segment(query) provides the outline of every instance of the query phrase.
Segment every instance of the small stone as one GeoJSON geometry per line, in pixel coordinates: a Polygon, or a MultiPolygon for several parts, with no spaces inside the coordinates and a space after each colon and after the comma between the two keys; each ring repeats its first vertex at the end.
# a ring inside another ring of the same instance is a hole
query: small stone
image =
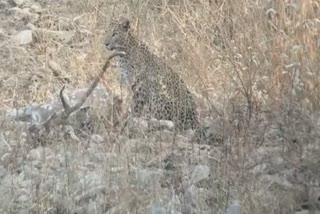
{"type": "Polygon", "coordinates": [[[49,60],[48,63],[49,68],[52,70],[54,75],[57,76],[65,78],[70,79],[70,76],[68,76],[68,72],[67,72],[56,62],[52,60],[49,60]]]}
{"type": "Polygon", "coordinates": [[[6,169],[4,167],[0,166],[0,178],[1,178],[6,175],[6,169]]]}
{"type": "Polygon", "coordinates": [[[171,132],[167,130],[161,130],[163,131],[158,131],[154,132],[155,134],[158,138],[160,140],[163,142],[173,142],[174,138],[174,134],[171,132]]]}
{"type": "Polygon", "coordinates": [[[154,214],[167,214],[168,212],[168,210],[162,207],[157,207],[153,206],[151,209],[151,213],[154,214]]]}
{"type": "Polygon", "coordinates": [[[192,205],[193,204],[184,203],[186,204],[183,204],[181,208],[182,212],[182,213],[187,214],[191,214],[195,213],[193,208],[192,205]]]}
{"type": "Polygon", "coordinates": [[[33,41],[32,32],[31,30],[26,30],[22,31],[17,34],[13,37],[13,41],[14,41],[20,45],[24,45],[29,44],[33,41]]]}
{"type": "Polygon", "coordinates": [[[6,36],[6,35],[5,31],[1,28],[0,29],[0,38],[5,38],[6,36]]]}
{"type": "Polygon", "coordinates": [[[0,2],[0,9],[4,9],[7,8],[8,4],[7,1],[3,0],[1,1],[0,2]]]}
{"type": "Polygon", "coordinates": [[[195,203],[194,202],[193,199],[195,194],[196,196],[197,190],[196,192],[197,188],[193,185],[192,185],[188,187],[184,195],[184,196],[186,203],[191,204],[195,203]]]}
{"type": "Polygon", "coordinates": [[[296,214],[309,214],[310,213],[309,210],[304,210],[300,211],[294,213],[296,214]]]}
{"type": "Polygon", "coordinates": [[[256,165],[251,171],[253,174],[257,174],[262,173],[267,169],[269,165],[267,163],[263,163],[263,164],[256,165]]]}
{"type": "Polygon", "coordinates": [[[232,203],[227,209],[226,214],[240,214],[241,212],[241,207],[240,202],[236,200],[237,201],[232,202],[232,203]]]}
{"type": "Polygon", "coordinates": [[[33,32],[36,38],[46,38],[47,40],[51,40],[59,42],[66,43],[70,42],[73,38],[75,33],[74,31],[56,31],[42,28],[38,28],[33,31],[33,32]]]}
{"type": "Polygon", "coordinates": [[[164,130],[162,129],[170,130],[170,131],[174,130],[174,123],[172,121],[166,120],[158,120],[154,118],[151,118],[149,123],[152,128],[158,130],[164,130]]]}
{"type": "Polygon", "coordinates": [[[136,172],[136,177],[138,182],[137,186],[143,189],[144,189],[151,186],[157,186],[160,180],[163,176],[163,171],[159,170],[155,170],[139,169],[136,172]]]}
{"type": "Polygon", "coordinates": [[[14,16],[14,20],[19,20],[28,21],[30,23],[34,23],[38,21],[40,16],[39,15],[39,14],[34,13],[30,12],[30,8],[24,8],[22,9],[18,7],[14,7],[7,10],[10,12],[10,15],[14,16]]]}
{"type": "Polygon", "coordinates": [[[24,4],[26,0],[11,0],[13,1],[15,5],[19,6],[23,4],[23,2],[24,4]]]}
{"type": "Polygon", "coordinates": [[[22,17],[23,17],[27,18],[30,23],[36,23],[38,21],[40,16],[39,15],[39,14],[34,13],[30,12],[30,8],[26,8],[22,9],[22,15],[21,13],[22,17]]]}
{"type": "Polygon", "coordinates": [[[41,159],[41,153],[39,149],[33,149],[29,152],[29,156],[28,159],[32,161],[42,160],[41,159]]]}
{"type": "Polygon", "coordinates": [[[20,203],[23,203],[28,201],[28,196],[24,195],[20,195],[22,196],[19,196],[18,200],[16,200],[20,203]]]}
{"type": "Polygon", "coordinates": [[[20,13],[21,13],[22,10],[18,7],[11,7],[13,8],[9,8],[8,10],[10,13],[8,14],[12,15],[16,15],[20,13]]]}
{"type": "Polygon", "coordinates": [[[6,154],[2,155],[1,160],[2,163],[6,164],[10,164],[12,155],[10,154],[12,153],[4,153],[6,154]]]}
{"type": "Polygon", "coordinates": [[[104,140],[102,136],[95,134],[94,133],[91,137],[91,139],[94,143],[98,143],[99,144],[103,142],[104,140]]]}
{"type": "Polygon", "coordinates": [[[38,3],[36,3],[34,4],[29,8],[33,11],[31,12],[40,13],[41,13],[43,9],[42,8],[40,4],[38,3]]]}
{"type": "Polygon", "coordinates": [[[204,165],[199,165],[194,169],[191,179],[191,181],[194,185],[195,184],[201,181],[209,178],[210,172],[210,168],[208,166],[204,165]]]}
{"type": "Polygon", "coordinates": [[[148,129],[148,122],[145,120],[141,118],[134,118],[129,122],[131,122],[130,126],[131,126],[138,131],[143,133],[147,131],[148,129]]]}

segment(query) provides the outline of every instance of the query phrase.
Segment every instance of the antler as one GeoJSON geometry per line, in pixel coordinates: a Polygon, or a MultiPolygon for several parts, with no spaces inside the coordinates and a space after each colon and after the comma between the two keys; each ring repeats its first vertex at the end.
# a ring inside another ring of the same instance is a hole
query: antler
{"type": "Polygon", "coordinates": [[[97,86],[101,78],[102,77],[109,66],[110,65],[110,61],[113,57],[118,56],[124,56],[126,53],[122,51],[113,51],[108,57],[102,69],[98,75],[94,80],[82,98],[74,106],[70,106],[66,101],[64,97],[63,92],[65,88],[65,85],[60,91],[60,98],[64,109],[63,112],[58,115],[54,114],[47,120],[42,124],[48,131],[50,124],[54,122],[57,125],[64,123],[68,117],[82,106],[93,91],[97,86]]]}

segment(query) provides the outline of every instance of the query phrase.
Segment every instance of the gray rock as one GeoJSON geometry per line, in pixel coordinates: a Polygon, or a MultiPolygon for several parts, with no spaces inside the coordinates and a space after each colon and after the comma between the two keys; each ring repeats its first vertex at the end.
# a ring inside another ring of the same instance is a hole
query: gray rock
{"type": "Polygon", "coordinates": [[[17,200],[19,203],[24,203],[28,201],[29,199],[30,198],[26,195],[23,195],[23,194],[19,196],[17,200]]]}
{"type": "Polygon", "coordinates": [[[164,174],[162,170],[158,169],[159,170],[143,169],[137,169],[136,172],[136,179],[138,183],[137,185],[143,189],[145,188],[157,186],[158,185],[160,180],[163,176],[164,174]]]}
{"type": "Polygon", "coordinates": [[[7,172],[5,168],[1,166],[0,167],[0,178],[1,178],[6,175],[7,172]]]}
{"type": "Polygon", "coordinates": [[[251,170],[253,174],[257,174],[262,173],[268,168],[269,164],[265,163],[263,163],[258,165],[257,165],[251,170]]]}
{"type": "Polygon", "coordinates": [[[162,207],[153,206],[151,209],[151,213],[154,214],[166,214],[170,213],[168,210],[162,207]]]}
{"type": "Polygon", "coordinates": [[[40,123],[40,124],[47,120],[48,118],[54,114],[54,112],[58,111],[58,107],[53,104],[49,105],[31,104],[27,106],[19,109],[11,109],[7,110],[7,117],[20,121],[24,122],[33,123],[40,123]]]}
{"type": "Polygon", "coordinates": [[[21,15],[25,18],[27,18],[30,23],[36,23],[39,19],[40,15],[39,17],[39,14],[34,13],[30,12],[30,9],[29,8],[26,8],[22,9],[22,11],[21,15]]]}
{"type": "Polygon", "coordinates": [[[226,211],[226,214],[240,214],[241,212],[241,206],[239,201],[237,200],[236,200],[232,202],[229,206],[226,211]]]}
{"type": "Polygon", "coordinates": [[[192,205],[193,204],[188,204],[186,203],[182,205],[181,209],[183,214],[194,214],[195,213],[193,208],[192,205]]]}
{"type": "MultiPolygon", "coordinates": [[[[57,98],[44,104],[40,104],[34,103],[28,105],[28,106],[17,109],[9,109],[5,112],[7,117],[15,120],[24,122],[32,124],[41,124],[50,118],[53,114],[58,112],[63,109],[60,99],[57,98]]],[[[97,109],[101,108],[105,110],[110,108],[110,103],[112,103],[112,93],[102,86],[98,85],[96,89],[92,93],[91,95],[82,106],[81,109],[86,108],[92,106],[97,109]]],[[[79,89],[71,92],[69,91],[64,92],[64,96],[67,102],[72,106],[81,100],[85,93],[87,88],[79,89]]]]}
{"type": "Polygon", "coordinates": [[[139,118],[131,118],[133,119],[129,120],[129,125],[130,129],[132,126],[133,130],[134,130],[140,133],[145,133],[148,129],[148,123],[145,119],[139,118]]]}
{"type": "Polygon", "coordinates": [[[174,128],[174,123],[172,121],[166,120],[158,120],[154,118],[151,118],[149,122],[151,128],[158,130],[162,130],[164,129],[172,131],[174,128]]]}
{"type": "Polygon", "coordinates": [[[8,4],[9,3],[5,0],[1,0],[0,3],[0,9],[4,9],[7,8],[8,4]]]}
{"type": "Polygon", "coordinates": [[[25,0],[12,0],[12,1],[15,5],[19,6],[25,3],[27,1],[25,0]]]}
{"type": "Polygon", "coordinates": [[[48,67],[53,71],[54,75],[60,76],[62,78],[66,79],[70,79],[72,78],[70,74],[68,74],[68,72],[63,69],[58,63],[53,60],[49,60],[48,63],[48,67]]]}
{"type": "MultiPolygon", "coordinates": [[[[156,134],[156,135],[160,141],[161,140],[163,142],[173,142],[174,138],[175,137],[173,132],[166,130],[160,130],[162,131],[157,131],[152,134],[156,134]]],[[[177,139],[178,138],[174,139],[177,140],[177,139]]]]}
{"type": "Polygon", "coordinates": [[[266,181],[271,183],[269,184],[276,184],[281,186],[281,187],[290,189],[294,187],[294,185],[288,181],[288,179],[282,176],[275,174],[273,175],[263,175],[261,176],[261,180],[266,181]]]}
{"type": "Polygon", "coordinates": [[[11,153],[7,152],[9,153],[6,153],[2,155],[0,160],[1,160],[2,163],[6,165],[10,164],[11,160],[11,153]]]}
{"type": "Polygon", "coordinates": [[[38,148],[34,149],[32,149],[29,153],[28,158],[30,161],[41,160],[42,158],[42,156],[43,152],[38,148]]]}
{"type": "Polygon", "coordinates": [[[310,213],[309,210],[304,210],[300,211],[294,213],[296,214],[309,214],[310,213]]]}
{"type": "Polygon", "coordinates": [[[25,30],[23,31],[22,31],[17,34],[13,37],[13,41],[20,45],[24,45],[29,44],[33,41],[32,32],[31,30],[25,30]]]}
{"type": "Polygon", "coordinates": [[[190,185],[186,190],[184,196],[184,201],[183,205],[185,212],[183,213],[212,213],[211,210],[212,207],[207,203],[209,199],[213,197],[215,193],[211,190],[206,188],[199,188],[194,185],[190,185]],[[211,211],[209,212],[206,211],[211,211]]]}
{"type": "Polygon", "coordinates": [[[7,37],[7,34],[6,34],[4,29],[0,28],[0,39],[7,37]]]}
{"type": "Polygon", "coordinates": [[[209,178],[210,172],[210,168],[208,166],[204,165],[200,165],[196,166],[191,177],[191,181],[194,185],[195,184],[201,181],[209,178]]]}
{"type": "Polygon", "coordinates": [[[57,42],[66,43],[70,42],[74,37],[75,33],[74,31],[58,31],[50,30],[42,28],[38,28],[34,29],[34,34],[36,38],[45,38],[48,40],[52,40],[57,42]]]}
{"type": "Polygon", "coordinates": [[[43,9],[42,8],[40,4],[38,3],[36,3],[34,4],[29,8],[33,11],[31,12],[40,13],[41,13],[43,9]]]}
{"type": "Polygon", "coordinates": [[[95,134],[94,134],[91,136],[91,140],[92,142],[100,144],[101,143],[105,140],[104,139],[102,136],[95,134]]]}
{"type": "Polygon", "coordinates": [[[164,196],[166,195],[157,194],[157,198],[151,203],[150,210],[146,213],[159,214],[173,214],[171,213],[177,214],[181,214],[184,212],[180,212],[183,210],[180,210],[181,206],[180,200],[178,196],[174,194],[172,196],[170,193],[170,196],[171,200],[169,201],[166,200],[168,195],[164,196]],[[179,208],[179,212],[178,210],[179,208]]]}
{"type": "Polygon", "coordinates": [[[15,20],[27,20],[30,22],[28,23],[33,23],[37,22],[40,16],[39,15],[39,14],[34,13],[30,12],[30,8],[25,8],[21,9],[17,7],[13,7],[15,8],[10,8],[8,11],[13,15],[15,20]]]}

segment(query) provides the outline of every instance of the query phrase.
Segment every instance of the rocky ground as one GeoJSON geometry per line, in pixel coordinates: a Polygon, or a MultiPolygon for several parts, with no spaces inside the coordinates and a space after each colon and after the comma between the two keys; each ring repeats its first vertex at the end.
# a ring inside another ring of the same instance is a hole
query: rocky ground
{"type": "Polygon", "coordinates": [[[69,1],[0,0],[0,117],[0,213],[151,213],[155,214],[174,213],[226,213],[230,214],[247,213],[320,213],[320,112],[309,112],[285,102],[274,109],[265,107],[254,115],[248,123],[246,108],[238,103],[235,111],[234,103],[228,103],[224,106],[213,98],[218,112],[227,106],[227,115],[204,116],[203,120],[210,128],[210,133],[222,140],[198,144],[192,140],[192,130],[175,135],[173,122],[153,119],[126,117],[125,121],[119,120],[118,105],[126,104],[113,101],[120,96],[120,90],[114,84],[114,75],[109,73],[90,97],[85,105],[62,124],[45,129],[40,125],[54,113],[63,111],[58,94],[63,85],[68,85],[66,92],[68,103],[74,103],[89,85],[102,66],[106,55],[101,44],[104,32],[105,16],[97,8],[110,12],[112,7],[102,2],[69,1]],[[41,130],[35,131],[32,125],[37,125],[41,130]]]}

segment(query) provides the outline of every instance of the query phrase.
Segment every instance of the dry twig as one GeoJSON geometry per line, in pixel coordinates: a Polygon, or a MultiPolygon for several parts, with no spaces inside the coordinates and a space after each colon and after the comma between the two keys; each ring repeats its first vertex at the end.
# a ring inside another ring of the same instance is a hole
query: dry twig
{"type": "MultiPolygon", "coordinates": [[[[90,95],[97,86],[101,78],[102,77],[109,66],[110,65],[110,61],[113,57],[117,56],[121,56],[125,55],[125,52],[115,51],[109,55],[102,69],[98,75],[94,80],[82,98],[74,106],[70,106],[66,101],[64,97],[63,92],[65,88],[65,85],[60,91],[60,98],[64,109],[61,113],[57,114],[56,113],[54,114],[39,126],[41,127],[45,127],[48,132],[50,130],[50,126],[54,125],[55,126],[60,125],[65,123],[65,122],[72,113],[80,109],[90,95]]],[[[31,128],[35,128],[37,127],[33,127],[31,128]]]]}

